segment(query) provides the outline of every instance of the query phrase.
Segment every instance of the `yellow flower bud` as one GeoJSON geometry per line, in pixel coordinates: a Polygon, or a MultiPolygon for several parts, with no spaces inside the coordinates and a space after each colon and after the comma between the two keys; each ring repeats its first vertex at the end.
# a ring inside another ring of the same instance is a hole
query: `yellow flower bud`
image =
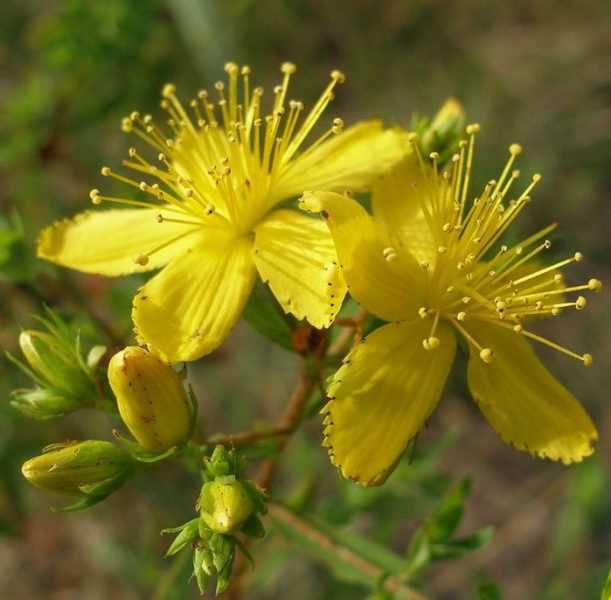
{"type": "Polygon", "coordinates": [[[209,528],[214,532],[225,534],[234,532],[239,529],[253,512],[256,507],[240,481],[232,479],[225,482],[217,480],[205,483],[202,488],[199,504],[201,517],[209,528]]]}
{"type": "Polygon", "coordinates": [[[149,352],[139,347],[128,347],[113,356],[109,364],[108,371],[109,382],[116,397],[120,415],[126,426],[141,446],[146,450],[152,452],[160,452],[181,444],[187,441],[191,427],[191,412],[187,395],[180,377],[171,367],[149,352]]]}
{"type": "Polygon", "coordinates": [[[95,486],[101,484],[111,484],[114,480],[118,487],[131,467],[131,459],[127,452],[107,441],[90,440],[84,442],[68,444],[54,444],[41,454],[25,462],[22,467],[22,474],[31,484],[44,489],[69,494],[85,494],[94,493],[95,486]]]}

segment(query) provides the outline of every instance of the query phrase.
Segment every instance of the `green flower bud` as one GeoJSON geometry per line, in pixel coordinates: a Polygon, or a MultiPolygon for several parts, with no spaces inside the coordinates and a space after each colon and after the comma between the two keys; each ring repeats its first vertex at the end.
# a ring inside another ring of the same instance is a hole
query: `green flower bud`
{"type": "Polygon", "coordinates": [[[235,479],[227,478],[227,481],[222,480],[209,481],[203,485],[199,501],[200,513],[202,519],[211,530],[217,533],[227,534],[239,530],[255,509],[254,503],[241,482],[235,479]]]}
{"type": "Polygon", "coordinates": [[[423,119],[413,124],[416,132],[420,135],[422,152],[427,157],[433,152],[438,153],[438,163],[443,166],[457,149],[459,141],[463,135],[466,121],[465,111],[461,103],[454,98],[448,98],[431,121],[423,119]]]}
{"type": "Polygon", "coordinates": [[[78,333],[61,320],[50,308],[47,312],[47,318],[37,317],[38,321],[44,325],[47,331],[31,330],[22,331],[19,338],[19,345],[26,360],[25,364],[9,355],[7,356],[18,366],[37,384],[37,388],[16,390],[13,394],[12,405],[26,415],[38,419],[45,419],[57,417],[83,407],[94,407],[106,410],[113,410],[114,406],[105,398],[97,382],[95,373],[98,362],[105,352],[105,348],[101,346],[94,347],[96,360],[88,363],[81,353],[80,341],[78,333]]]}
{"type": "Polygon", "coordinates": [[[55,444],[44,449],[42,454],[25,462],[22,467],[22,473],[29,482],[40,488],[66,494],[85,495],[106,495],[121,485],[131,468],[132,462],[128,453],[114,444],[104,441],[91,440],[67,444],[55,444]]]}
{"type": "Polygon", "coordinates": [[[47,384],[53,388],[77,394],[80,390],[74,388],[89,387],[88,379],[83,386],[83,374],[78,364],[74,360],[74,356],[67,352],[58,339],[49,333],[31,330],[21,332],[19,339],[19,344],[22,352],[33,371],[47,384]]]}
{"type": "Polygon", "coordinates": [[[70,396],[63,395],[55,390],[46,388],[35,388],[31,389],[21,389],[12,391],[12,397],[11,404],[23,414],[29,417],[42,420],[60,416],[73,411],[81,407],[79,400],[70,396]]]}
{"type": "Polygon", "coordinates": [[[192,415],[188,398],[181,379],[171,367],[149,352],[139,347],[128,347],[112,357],[108,369],[108,376],[111,387],[116,397],[120,415],[128,429],[143,448],[151,452],[162,452],[174,446],[180,445],[187,441],[191,430],[192,415]]]}

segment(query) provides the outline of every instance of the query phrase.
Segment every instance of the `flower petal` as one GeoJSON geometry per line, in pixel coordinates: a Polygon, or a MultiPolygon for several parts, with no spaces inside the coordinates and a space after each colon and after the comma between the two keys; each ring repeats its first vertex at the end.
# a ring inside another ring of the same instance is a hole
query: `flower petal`
{"type": "Polygon", "coordinates": [[[409,253],[397,248],[397,257],[390,262],[384,258],[384,250],[389,244],[383,229],[377,226],[367,212],[353,199],[330,192],[306,193],[299,204],[304,210],[320,212],[325,216],[334,241],[342,271],[351,294],[358,302],[370,312],[387,321],[405,320],[415,315],[418,307],[422,306],[422,295],[425,289],[422,285],[424,274],[409,253]]]}
{"type": "Polygon", "coordinates": [[[358,123],[315,148],[306,152],[292,161],[281,175],[273,190],[272,203],[300,194],[307,190],[343,191],[349,189],[356,191],[366,189],[373,179],[393,166],[404,156],[408,148],[406,134],[398,129],[383,129],[381,121],[373,120],[358,123]]]}
{"type": "Polygon", "coordinates": [[[403,245],[419,260],[434,263],[436,256],[436,244],[432,233],[422,211],[422,202],[428,202],[428,194],[424,191],[426,183],[416,157],[412,153],[382,177],[377,180],[373,186],[371,198],[373,217],[387,228],[392,243],[403,245]]]}
{"type": "Polygon", "coordinates": [[[132,315],[139,340],[149,345],[154,352],[168,362],[193,361],[215,350],[224,340],[238,319],[255,281],[256,272],[252,258],[252,242],[246,238],[232,238],[210,233],[202,243],[184,255],[176,258],[164,269],[140,289],[134,300],[132,315]]]}
{"type": "Polygon", "coordinates": [[[504,441],[538,456],[568,463],[580,461],[594,451],[591,444],[597,437],[597,432],[590,418],[579,403],[566,388],[559,383],[540,362],[531,346],[520,334],[488,324],[473,323],[469,325],[469,332],[479,343],[494,350],[494,361],[488,365],[480,359],[478,351],[472,347],[468,367],[468,381],[472,394],[486,418],[504,441]]]}
{"type": "Polygon", "coordinates": [[[347,290],[337,262],[337,257],[333,240],[325,223],[292,210],[273,211],[255,230],[254,260],[261,277],[268,284],[285,311],[294,315],[299,319],[306,319],[316,328],[329,327],[342,304],[347,290]]]}
{"type": "Polygon", "coordinates": [[[442,343],[433,351],[423,349],[422,340],[429,334],[430,320],[387,324],[371,334],[350,353],[334,377],[328,391],[329,401],[323,410],[325,414],[324,445],[328,447],[331,460],[341,471],[342,475],[364,485],[379,485],[386,479],[409,442],[419,431],[437,404],[455,355],[456,341],[452,330],[441,322],[436,333],[442,343]]]}
{"type": "Polygon", "coordinates": [[[113,276],[147,271],[158,268],[168,263],[173,257],[183,253],[194,243],[195,236],[201,230],[190,225],[166,222],[161,223],[157,222],[157,216],[164,211],[152,209],[120,209],[116,210],[85,211],[72,218],[59,221],[43,230],[38,238],[37,251],[38,256],[54,263],[84,272],[113,276]],[[137,264],[135,258],[162,246],[164,247],[151,255],[146,265],[137,264]]]}

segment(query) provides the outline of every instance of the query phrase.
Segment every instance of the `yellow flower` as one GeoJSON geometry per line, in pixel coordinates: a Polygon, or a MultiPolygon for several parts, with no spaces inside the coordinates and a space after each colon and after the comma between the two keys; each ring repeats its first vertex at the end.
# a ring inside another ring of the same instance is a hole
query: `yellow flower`
{"type": "Polygon", "coordinates": [[[590,366],[593,357],[577,354],[533,332],[527,327],[530,318],[556,315],[568,309],[582,310],[586,302],[583,295],[569,301],[564,297],[571,292],[599,291],[602,283],[594,278],[582,285],[565,287],[560,269],[583,258],[580,253],[542,268],[539,258],[551,245],[545,238],[556,226],[552,225],[514,245],[497,245],[498,240],[529,202],[531,191],[541,177],[536,174],[523,192],[513,195],[512,188],[520,173],[512,168],[521,148],[512,144],[509,159],[497,181],[490,181],[471,203],[469,185],[477,124],[467,127],[468,138],[443,172],[437,167],[438,155],[432,152],[431,163],[423,161],[416,136],[409,136],[414,152],[373,190],[371,217],[356,201],[334,193],[304,194],[302,208],[324,213],[335,242],[342,271],[352,296],[370,312],[387,322],[351,351],[329,385],[324,421],[324,444],[343,475],[367,486],[383,483],[408,443],[416,435],[435,408],[454,359],[458,334],[468,346],[468,383],[473,396],[487,420],[506,442],[538,456],[570,463],[593,453],[591,443],[598,437],[594,425],[580,404],[540,363],[528,341],[538,341],[590,366]]]}
{"type": "Polygon", "coordinates": [[[58,264],[91,273],[115,276],[166,267],[141,289],[134,300],[133,317],[139,341],[146,343],[166,361],[194,360],[218,348],[237,320],[259,273],[285,310],[319,328],[329,326],[346,293],[345,284],[336,266],[336,254],[325,224],[280,204],[308,189],[325,190],[364,189],[375,177],[402,159],[408,146],[402,134],[394,130],[383,130],[379,121],[362,122],[343,132],[341,119],[334,119],[331,127],[305,149],[306,142],[345,75],[333,70],[330,82],[309,113],[299,101],[287,101],[289,82],[296,69],[291,63],[282,64],[282,83],[274,88],[272,109],[266,116],[262,103],[263,89],[251,88],[250,69],[227,63],[228,84],[216,82],[216,101],[205,89],[189,102],[190,115],[180,102],[171,83],[163,88],[161,105],[169,115],[169,132],[155,124],[151,116],[135,112],[123,120],[123,130],[142,138],[155,152],[159,164],[152,164],[133,147],[123,165],[138,174],[136,180],[104,167],[101,172],[136,189],[134,199],[103,195],[97,189],[90,192],[93,203],[119,204],[128,208],[96,212],[86,212],[45,229],[38,240],[38,255],[58,264]]]}

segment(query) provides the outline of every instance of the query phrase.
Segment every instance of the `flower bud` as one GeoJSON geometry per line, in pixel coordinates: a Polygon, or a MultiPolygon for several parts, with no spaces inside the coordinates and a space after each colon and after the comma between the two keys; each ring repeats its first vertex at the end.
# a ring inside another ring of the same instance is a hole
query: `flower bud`
{"type": "Polygon", "coordinates": [[[25,462],[22,467],[22,474],[31,484],[44,489],[69,494],[83,495],[96,494],[96,486],[105,485],[105,493],[111,486],[119,487],[129,472],[132,464],[131,458],[127,452],[111,443],[104,441],[90,440],[65,444],[55,444],[44,449],[42,454],[25,462]]]}
{"type": "Polygon", "coordinates": [[[132,346],[126,348],[113,356],[108,366],[108,376],[111,387],[116,397],[120,415],[126,426],[141,446],[146,450],[152,452],[162,452],[187,441],[190,433],[192,416],[188,398],[181,379],[173,369],[154,355],[141,348],[132,346]]]}
{"type": "Polygon", "coordinates": [[[440,162],[445,162],[444,158],[446,158],[454,152],[463,133],[466,120],[466,116],[462,104],[454,98],[449,98],[441,107],[430,123],[419,131],[421,139],[423,153],[427,156],[432,152],[436,152],[441,155],[440,162]]]}
{"type": "Polygon", "coordinates": [[[227,478],[227,481],[220,480],[210,481],[203,485],[199,502],[201,518],[212,531],[223,534],[232,533],[238,530],[253,512],[255,508],[253,501],[242,483],[235,479],[227,478]]]}
{"type": "Polygon", "coordinates": [[[61,394],[52,389],[44,388],[35,388],[31,389],[20,389],[12,391],[12,397],[11,404],[24,415],[36,419],[43,420],[63,415],[73,411],[81,407],[81,403],[75,398],[61,394]]]}
{"type": "Polygon", "coordinates": [[[96,394],[91,379],[75,358],[73,344],[74,340],[67,341],[51,333],[33,330],[27,330],[20,333],[19,344],[22,352],[34,373],[39,377],[42,383],[54,389],[62,391],[74,397],[84,397],[96,394]]]}

